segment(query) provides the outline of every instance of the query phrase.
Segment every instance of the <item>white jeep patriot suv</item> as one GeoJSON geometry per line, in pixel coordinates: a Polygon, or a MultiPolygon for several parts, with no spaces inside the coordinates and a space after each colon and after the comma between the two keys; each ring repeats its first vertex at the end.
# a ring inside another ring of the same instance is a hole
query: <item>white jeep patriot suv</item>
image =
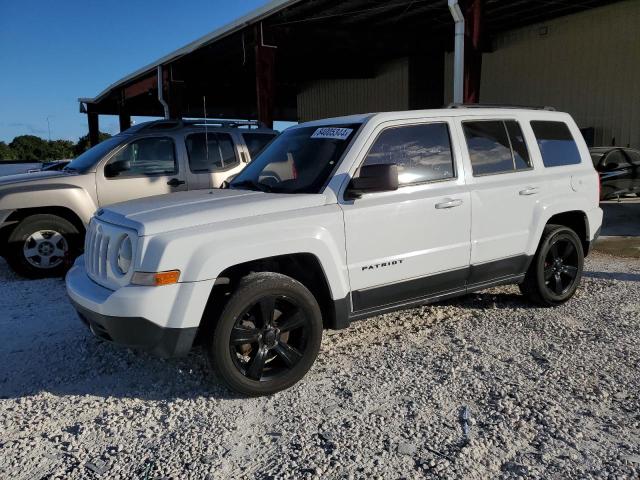
{"type": "Polygon", "coordinates": [[[368,114],[304,123],[286,130],[234,179],[227,188],[150,197],[99,209],[89,226],[84,251],[66,277],[68,293],[83,322],[99,337],[132,347],[143,347],[164,356],[185,355],[196,341],[203,343],[214,370],[233,389],[247,395],[269,394],[291,386],[306,374],[319,352],[323,328],[343,329],[352,321],[395,309],[436,301],[500,284],[518,283],[523,294],[538,304],[553,306],[569,300],[580,283],[584,257],[599,232],[603,214],[598,205],[598,177],[577,126],[568,114],[542,109],[462,108],[368,114]]]}

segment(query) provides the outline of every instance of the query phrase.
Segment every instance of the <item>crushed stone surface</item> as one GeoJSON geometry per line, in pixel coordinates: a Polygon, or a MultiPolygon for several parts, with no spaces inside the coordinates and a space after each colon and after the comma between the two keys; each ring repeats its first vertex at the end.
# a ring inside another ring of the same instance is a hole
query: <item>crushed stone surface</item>
{"type": "Polygon", "coordinates": [[[96,340],[79,321],[67,299],[62,279],[27,281],[15,276],[0,262],[0,479],[125,479],[320,478],[324,479],[501,478],[639,478],[640,468],[640,260],[595,254],[587,259],[582,286],[572,301],[555,309],[533,307],[524,300],[515,286],[499,287],[446,302],[383,315],[354,323],[348,330],[325,332],[321,354],[309,374],[295,387],[267,398],[239,398],[208,375],[204,354],[196,349],[187,358],[165,360],[96,340]]]}

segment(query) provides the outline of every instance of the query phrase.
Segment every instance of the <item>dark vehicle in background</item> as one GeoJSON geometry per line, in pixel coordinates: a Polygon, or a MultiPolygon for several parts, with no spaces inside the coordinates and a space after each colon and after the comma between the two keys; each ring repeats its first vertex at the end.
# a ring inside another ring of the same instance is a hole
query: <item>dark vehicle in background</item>
{"type": "Polygon", "coordinates": [[[590,151],[594,166],[599,173],[601,184],[601,191],[600,196],[602,200],[618,198],[625,195],[632,194],[640,196],[640,151],[635,149],[620,147],[592,147],[590,151]]]}
{"type": "Polygon", "coordinates": [[[70,160],[63,160],[59,161],[44,163],[42,167],[38,169],[31,169],[26,172],[28,173],[33,173],[43,171],[60,171],[64,169],[70,162],[70,160]]]}

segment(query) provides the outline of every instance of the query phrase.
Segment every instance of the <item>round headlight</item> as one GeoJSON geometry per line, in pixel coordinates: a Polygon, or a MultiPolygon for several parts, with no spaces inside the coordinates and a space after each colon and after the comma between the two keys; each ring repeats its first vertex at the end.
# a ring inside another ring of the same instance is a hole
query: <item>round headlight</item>
{"type": "Polygon", "coordinates": [[[127,235],[121,240],[117,255],[117,265],[120,272],[123,275],[127,274],[130,268],[132,261],[132,243],[130,237],[127,235]]]}

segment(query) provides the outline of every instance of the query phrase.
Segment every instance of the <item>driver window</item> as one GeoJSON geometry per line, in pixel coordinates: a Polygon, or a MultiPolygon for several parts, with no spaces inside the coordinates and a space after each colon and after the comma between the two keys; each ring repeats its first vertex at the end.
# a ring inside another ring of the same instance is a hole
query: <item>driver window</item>
{"type": "Polygon", "coordinates": [[[166,137],[152,137],[150,138],[144,138],[131,142],[110,159],[105,168],[105,177],[110,178],[117,178],[143,176],[172,175],[178,172],[173,139],[166,137]]]}
{"type": "Polygon", "coordinates": [[[378,137],[366,157],[363,165],[386,164],[396,164],[398,168],[399,185],[404,185],[450,179],[454,178],[455,174],[448,125],[443,123],[426,124],[394,127],[384,130],[378,137]]]}

